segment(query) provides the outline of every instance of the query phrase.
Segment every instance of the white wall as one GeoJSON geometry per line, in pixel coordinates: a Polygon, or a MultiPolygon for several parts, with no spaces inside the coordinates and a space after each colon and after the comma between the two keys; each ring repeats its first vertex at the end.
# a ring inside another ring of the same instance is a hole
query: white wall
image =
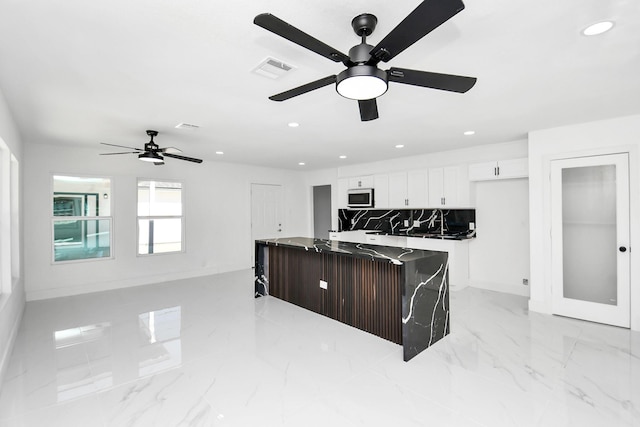
{"type": "MultiPolygon", "coordinates": [[[[551,225],[550,218],[551,210],[550,173],[551,161],[555,159],[604,154],[612,152],[629,152],[630,188],[631,248],[640,238],[640,115],[631,116],[531,132],[529,136],[529,190],[530,204],[530,265],[531,271],[529,308],[533,311],[551,313],[551,225]]],[[[631,250],[631,329],[640,330],[640,251],[631,250]]]]}
{"type": "MultiPolygon", "coordinates": [[[[5,288],[0,297],[0,383],[1,383],[8,361],[25,305],[25,297],[23,281],[19,273],[12,272],[11,276],[17,277],[10,285],[10,289],[5,288]]],[[[21,184],[23,162],[22,143],[2,93],[0,91],[0,141],[7,151],[10,151],[18,162],[19,172],[18,180],[21,184]]],[[[13,269],[15,269],[15,258],[22,259],[22,243],[24,235],[20,229],[18,233],[18,253],[11,251],[11,262],[14,263],[13,269]]],[[[1,204],[6,206],[8,202],[6,192],[3,191],[1,204]]],[[[18,191],[18,205],[21,201],[21,191],[18,191]]],[[[23,270],[19,264],[17,270],[23,270]]],[[[2,239],[7,239],[3,232],[2,239]]],[[[3,264],[3,268],[11,267],[3,264]]],[[[15,230],[11,230],[15,234],[15,230]]]]}
{"type": "Polygon", "coordinates": [[[28,300],[40,299],[127,287],[242,269],[251,267],[251,254],[253,250],[251,239],[250,183],[280,184],[285,187],[285,211],[284,235],[310,235],[308,203],[300,203],[310,197],[300,172],[279,170],[216,162],[197,164],[170,159],[164,166],[156,166],[138,161],[134,156],[99,156],[100,149],[87,149],[36,144],[25,144],[24,190],[29,196],[24,203],[25,251],[29,255],[25,262],[25,287],[28,300]],[[113,245],[114,259],[85,261],[53,264],[51,260],[51,180],[53,174],[108,177],[112,179],[113,245]],[[137,257],[136,227],[137,178],[164,179],[182,181],[184,190],[185,237],[186,253],[137,257]]]}

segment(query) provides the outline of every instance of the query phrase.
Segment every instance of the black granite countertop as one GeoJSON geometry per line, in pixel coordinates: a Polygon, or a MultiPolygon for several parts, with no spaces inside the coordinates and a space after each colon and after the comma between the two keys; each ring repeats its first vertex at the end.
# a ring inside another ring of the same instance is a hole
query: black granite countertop
{"type": "Polygon", "coordinates": [[[371,234],[393,236],[403,237],[422,238],[426,238],[444,240],[467,240],[475,238],[475,232],[467,233],[444,234],[424,232],[400,232],[392,233],[376,230],[372,230],[370,231],[366,231],[365,234],[371,234]]]}
{"type": "Polygon", "coordinates": [[[303,249],[309,251],[343,254],[361,258],[366,258],[381,261],[388,261],[395,264],[400,264],[418,259],[430,257],[440,253],[436,251],[384,246],[378,245],[362,244],[301,237],[293,237],[289,238],[269,239],[256,240],[256,243],[261,243],[270,246],[280,246],[303,249]]]}

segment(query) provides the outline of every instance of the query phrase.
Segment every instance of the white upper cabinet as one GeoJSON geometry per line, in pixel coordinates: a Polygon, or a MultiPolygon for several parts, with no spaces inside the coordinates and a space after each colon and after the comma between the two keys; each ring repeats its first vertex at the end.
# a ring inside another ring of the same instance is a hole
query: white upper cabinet
{"type": "Polygon", "coordinates": [[[415,171],[393,173],[388,175],[388,185],[389,193],[388,200],[389,202],[388,207],[397,209],[408,208],[423,208],[427,207],[428,201],[428,179],[426,170],[413,170],[415,171]]]}
{"type": "Polygon", "coordinates": [[[428,204],[428,175],[426,170],[415,170],[407,172],[407,206],[411,208],[425,208],[428,204]]]}
{"type": "Polygon", "coordinates": [[[348,200],[349,178],[339,178],[337,183],[338,209],[348,209],[348,200]]]}
{"type": "Polygon", "coordinates": [[[452,167],[434,168],[429,168],[428,182],[429,186],[428,190],[429,200],[428,207],[453,207],[460,204],[459,189],[460,189],[459,170],[459,166],[450,166],[452,167]]]}
{"type": "Polygon", "coordinates": [[[400,172],[398,173],[393,173],[388,175],[388,208],[405,208],[407,205],[407,172],[400,172]]]}
{"type": "Polygon", "coordinates": [[[504,160],[478,163],[469,165],[469,181],[478,181],[515,178],[524,178],[528,177],[528,158],[521,158],[519,159],[504,160]]]}
{"type": "Polygon", "coordinates": [[[349,178],[348,184],[350,189],[363,188],[374,188],[374,175],[370,175],[366,176],[353,177],[349,178]]]}
{"type": "Polygon", "coordinates": [[[386,209],[390,207],[389,200],[389,176],[386,174],[382,174],[380,175],[375,175],[373,189],[374,187],[374,208],[379,209],[386,209]]]}

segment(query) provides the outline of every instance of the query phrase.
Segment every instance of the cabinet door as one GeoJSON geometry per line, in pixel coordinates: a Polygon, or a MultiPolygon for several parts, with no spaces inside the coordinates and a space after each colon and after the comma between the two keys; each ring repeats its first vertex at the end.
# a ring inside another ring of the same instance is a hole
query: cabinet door
{"type": "Polygon", "coordinates": [[[449,207],[458,206],[460,202],[459,193],[459,181],[458,176],[459,172],[459,168],[455,166],[451,167],[447,167],[443,168],[443,205],[449,207]]]}
{"type": "Polygon", "coordinates": [[[406,208],[407,204],[407,173],[403,172],[395,173],[389,174],[388,179],[389,189],[388,194],[389,208],[406,208]]]}
{"type": "Polygon", "coordinates": [[[429,188],[428,192],[429,196],[429,200],[428,207],[439,207],[443,205],[444,191],[443,193],[444,185],[444,168],[430,168],[429,171],[429,178],[428,180],[429,188]]]}
{"type": "Polygon", "coordinates": [[[496,179],[497,171],[497,162],[492,161],[490,162],[486,162],[473,164],[469,165],[469,181],[476,181],[491,180],[496,179]]]}
{"type": "Polygon", "coordinates": [[[407,173],[407,191],[408,207],[413,208],[426,208],[428,204],[428,179],[426,170],[415,170],[407,173]]]}
{"type": "Polygon", "coordinates": [[[388,175],[374,175],[374,207],[377,209],[386,209],[390,207],[389,202],[389,180],[388,175]]]}
{"type": "Polygon", "coordinates": [[[349,180],[346,178],[339,178],[337,185],[337,196],[338,198],[337,203],[338,209],[348,209],[348,196],[349,180]]]}
{"type": "Polygon", "coordinates": [[[371,175],[367,176],[365,176],[353,177],[349,178],[349,188],[373,188],[374,184],[374,177],[371,175]]]}
{"type": "Polygon", "coordinates": [[[521,158],[519,159],[503,160],[498,162],[498,179],[519,178],[528,177],[528,158],[521,158]]]}

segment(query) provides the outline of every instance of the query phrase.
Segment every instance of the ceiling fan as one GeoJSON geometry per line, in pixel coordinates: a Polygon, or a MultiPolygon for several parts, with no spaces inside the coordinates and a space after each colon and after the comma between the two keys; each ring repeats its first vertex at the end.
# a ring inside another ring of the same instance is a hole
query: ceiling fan
{"type": "Polygon", "coordinates": [[[391,67],[388,71],[377,68],[378,62],[387,62],[465,8],[461,0],[425,0],[374,47],[366,43],[366,37],[372,34],[377,24],[377,17],[367,13],[356,16],[352,21],[351,25],[356,34],[361,37],[361,44],[352,47],[347,55],[331,47],[271,14],[265,13],[256,16],[254,20],[255,24],[335,62],[342,62],[347,68],[341,72],[272,96],[268,98],[275,101],[283,101],[335,83],[337,92],[344,97],[358,100],[362,122],[379,118],[376,99],[387,91],[388,82],[400,83],[460,93],[465,93],[475,85],[477,78],[391,67]]]}
{"type": "Polygon", "coordinates": [[[146,133],[151,138],[149,142],[144,144],[144,149],[142,149],[107,143],[102,143],[100,144],[111,146],[130,149],[135,151],[108,153],[101,153],[101,155],[137,154],[139,159],[140,160],[153,163],[156,165],[164,165],[164,157],[169,157],[201,164],[204,160],[175,154],[182,151],[174,147],[160,148],[154,141],[154,137],[158,135],[158,132],[154,130],[147,130],[146,133]]]}

